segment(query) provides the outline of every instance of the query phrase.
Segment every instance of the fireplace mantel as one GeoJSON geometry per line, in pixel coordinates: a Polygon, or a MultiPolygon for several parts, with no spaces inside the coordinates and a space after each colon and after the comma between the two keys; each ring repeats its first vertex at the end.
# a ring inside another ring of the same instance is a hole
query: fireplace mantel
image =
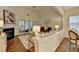
{"type": "Polygon", "coordinates": [[[8,41],[14,38],[14,28],[6,28],[2,30],[4,31],[2,32],[5,32],[7,36],[7,41],[8,41]]]}

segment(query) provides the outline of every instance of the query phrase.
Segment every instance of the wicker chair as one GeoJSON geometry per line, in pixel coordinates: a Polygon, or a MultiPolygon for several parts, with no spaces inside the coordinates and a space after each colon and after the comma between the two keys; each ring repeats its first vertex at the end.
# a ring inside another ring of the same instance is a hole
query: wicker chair
{"type": "Polygon", "coordinates": [[[70,30],[69,31],[69,37],[70,41],[69,50],[70,51],[71,44],[74,44],[75,46],[76,51],[77,51],[79,43],[79,40],[78,33],[74,32],[76,31],[70,30]]]}

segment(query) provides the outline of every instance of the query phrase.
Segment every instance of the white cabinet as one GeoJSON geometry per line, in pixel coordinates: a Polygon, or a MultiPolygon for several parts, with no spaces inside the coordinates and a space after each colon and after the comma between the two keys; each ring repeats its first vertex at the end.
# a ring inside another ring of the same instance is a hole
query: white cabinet
{"type": "Polygon", "coordinates": [[[37,38],[37,37],[32,38],[31,41],[33,41],[35,44],[35,51],[38,52],[52,52],[53,51],[54,52],[57,48],[63,39],[64,37],[63,32],[64,34],[64,30],[62,30],[55,33],[52,33],[51,35],[41,38],[42,37],[37,38]]]}
{"type": "MultiPolygon", "coordinates": [[[[43,37],[32,37],[30,40],[34,43],[35,47],[35,52],[54,52],[57,48],[63,39],[64,37],[63,32],[64,34],[64,30],[62,30],[55,33],[51,33],[53,34],[43,37]]],[[[26,49],[28,49],[32,47],[33,45],[33,44],[29,42],[29,35],[23,35],[18,37],[20,38],[20,39],[26,49]]]]}

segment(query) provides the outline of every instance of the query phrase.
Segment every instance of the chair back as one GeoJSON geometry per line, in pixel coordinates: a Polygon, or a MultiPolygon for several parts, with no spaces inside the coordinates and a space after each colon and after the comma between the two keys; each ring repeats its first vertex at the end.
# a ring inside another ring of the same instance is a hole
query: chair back
{"type": "Polygon", "coordinates": [[[72,40],[75,41],[75,45],[77,45],[78,36],[76,32],[71,30],[69,30],[69,31],[70,43],[72,40]]]}
{"type": "Polygon", "coordinates": [[[69,30],[69,36],[71,40],[77,40],[78,38],[78,36],[76,32],[71,30],[69,30]]]}

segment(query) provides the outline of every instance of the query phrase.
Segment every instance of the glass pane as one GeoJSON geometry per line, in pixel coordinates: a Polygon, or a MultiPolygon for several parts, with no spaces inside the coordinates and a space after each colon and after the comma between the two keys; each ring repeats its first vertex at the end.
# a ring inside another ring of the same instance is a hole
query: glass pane
{"type": "Polygon", "coordinates": [[[34,21],[34,25],[37,25],[36,22],[37,21],[34,21]]]}
{"type": "Polygon", "coordinates": [[[19,29],[20,31],[24,31],[24,21],[20,20],[19,23],[19,29]]]}
{"type": "Polygon", "coordinates": [[[70,28],[74,28],[75,29],[79,32],[79,16],[70,16],[70,21],[69,22],[70,28]]]}
{"type": "Polygon", "coordinates": [[[27,32],[32,31],[33,26],[36,24],[34,21],[32,21],[20,20],[19,23],[19,31],[22,32],[27,32]]]}
{"type": "Polygon", "coordinates": [[[32,21],[30,21],[30,28],[31,32],[34,24],[34,22],[32,21]]]}
{"type": "Polygon", "coordinates": [[[27,21],[25,21],[25,31],[28,32],[29,32],[29,22],[27,21]]]}

